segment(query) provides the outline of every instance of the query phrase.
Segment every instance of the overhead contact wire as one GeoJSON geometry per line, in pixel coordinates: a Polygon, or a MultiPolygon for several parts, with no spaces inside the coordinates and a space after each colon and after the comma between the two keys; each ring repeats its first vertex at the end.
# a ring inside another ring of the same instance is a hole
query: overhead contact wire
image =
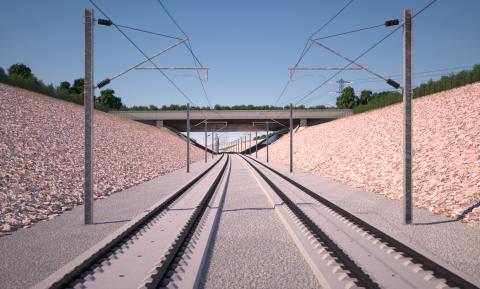
{"type": "MultiPolygon", "coordinates": [[[[178,29],[187,39],[187,43],[185,43],[185,46],[189,51],[193,58],[194,63],[195,67],[198,68],[197,63],[202,68],[204,68],[203,64],[201,63],[196,55],[193,50],[192,45],[191,45],[189,36],[186,33],[168,10],[161,0],[157,0],[157,1],[163,10],[178,29]]],[[[212,108],[212,105],[209,97],[206,91],[203,81],[200,77],[200,75],[197,69],[196,70],[197,76],[199,79],[204,95],[204,96],[207,101],[209,107],[212,108]]]]}
{"type": "MultiPolygon", "coordinates": [[[[331,77],[326,80],[318,86],[303,96],[295,103],[295,105],[302,101],[311,95],[341,73],[347,68],[355,62],[356,62],[361,58],[372,50],[392,35],[401,28],[404,26],[402,25],[396,28],[382,38],[369,48],[366,50],[352,61],[351,61],[340,70],[337,72],[331,77]]],[[[433,0],[430,2],[423,8],[412,16],[412,20],[414,18],[423,12],[430,7],[436,2],[439,0],[433,0]]],[[[298,97],[295,97],[290,100],[297,98],[298,97]]]]}
{"type": "MultiPolygon", "coordinates": [[[[190,103],[195,104],[176,84],[176,83],[167,76],[146,54],[131,38],[126,35],[124,31],[116,24],[112,20],[112,24],[129,42],[148,60],[177,90],[181,93],[183,97],[187,99],[190,103]]],[[[110,20],[112,19],[92,0],[88,0],[103,16],[110,20]]]]}
{"type": "MultiPolygon", "coordinates": [[[[341,9],[326,22],[319,28],[313,33],[311,34],[304,47],[301,53],[299,58],[293,68],[297,68],[300,63],[311,48],[313,44],[311,40],[312,38],[322,30],[337,17],[349,6],[351,5],[354,0],[349,0],[341,9]]],[[[275,102],[274,106],[277,105],[280,100],[283,96],[288,87],[291,82],[291,79],[289,78],[280,95],[275,102]]]]}

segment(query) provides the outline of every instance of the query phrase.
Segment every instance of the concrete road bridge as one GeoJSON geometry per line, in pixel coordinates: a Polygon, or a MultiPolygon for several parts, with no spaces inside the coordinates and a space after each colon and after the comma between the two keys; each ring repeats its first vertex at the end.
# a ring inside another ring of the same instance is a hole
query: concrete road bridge
{"type": "MultiPolygon", "coordinates": [[[[261,122],[269,122],[269,130],[276,131],[289,126],[290,111],[287,109],[283,110],[190,110],[191,126],[191,132],[203,132],[205,128],[204,125],[196,125],[206,119],[212,122],[227,122],[228,126],[222,131],[241,131],[266,130],[266,125],[261,122]],[[254,122],[259,122],[254,128],[253,124],[254,122]]],[[[109,112],[112,114],[144,123],[161,127],[167,127],[183,133],[186,131],[186,110],[178,111],[121,111],[109,112]]],[[[300,125],[307,126],[323,123],[352,114],[352,110],[348,109],[294,109],[293,115],[294,126],[300,125]]],[[[219,123],[211,123],[208,128],[222,127],[223,125],[219,123]]]]}

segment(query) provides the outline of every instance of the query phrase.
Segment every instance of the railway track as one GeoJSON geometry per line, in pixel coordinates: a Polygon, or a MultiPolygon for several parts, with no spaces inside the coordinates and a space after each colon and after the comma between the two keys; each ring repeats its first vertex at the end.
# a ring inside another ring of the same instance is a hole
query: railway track
{"type": "Polygon", "coordinates": [[[230,156],[223,156],[208,168],[162,202],[118,231],[102,242],[98,244],[34,287],[35,288],[149,288],[193,287],[200,280],[196,273],[200,272],[211,237],[212,228],[216,225],[229,176],[230,168],[230,156]],[[179,272],[185,262],[185,259],[189,259],[189,273],[179,279],[179,272]]]}
{"type": "MultiPolygon", "coordinates": [[[[230,177],[232,157],[227,154],[220,158],[204,171],[189,181],[181,188],[153,207],[34,287],[40,288],[199,288],[208,253],[215,235],[230,177]]],[[[274,169],[252,158],[234,156],[235,160],[244,162],[267,196],[275,211],[304,257],[322,288],[469,288],[478,288],[464,276],[454,272],[430,257],[420,253],[388,235],[274,169]]]]}
{"type": "Polygon", "coordinates": [[[465,277],[460,275],[397,240],[317,194],[281,173],[262,163],[250,157],[242,157],[273,191],[270,197],[280,217],[296,241],[297,245],[301,250],[324,288],[479,288],[465,277]]]}

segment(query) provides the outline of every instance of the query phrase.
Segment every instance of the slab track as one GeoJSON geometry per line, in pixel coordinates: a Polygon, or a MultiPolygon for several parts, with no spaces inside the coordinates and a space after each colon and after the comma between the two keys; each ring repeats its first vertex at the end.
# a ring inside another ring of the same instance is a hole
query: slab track
{"type": "Polygon", "coordinates": [[[167,286],[172,282],[172,278],[179,261],[188,248],[189,243],[198,241],[198,236],[194,235],[207,221],[207,210],[214,196],[222,197],[221,182],[225,185],[228,180],[230,156],[223,156],[221,158],[151,211],[95,246],[40,283],[34,288],[159,288],[167,286]]]}
{"type": "Polygon", "coordinates": [[[290,222],[290,230],[295,232],[295,226],[299,227],[302,234],[309,242],[305,242],[300,235],[298,244],[304,252],[312,268],[319,278],[322,285],[327,288],[438,288],[479,288],[462,275],[451,270],[393,238],[317,194],[281,173],[260,162],[248,157],[243,157],[246,162],[254,169],[271,188],[279,198],[275,205],[278,210],[285,210],[285,219],[289,218],[295,221],[290,222]]]}
{"type": "MultiPolygon", "coordinates": [[[[40,283],[34,288],[196,288],[201,286],[200,281],[209,249],[215,236],[215,232],[229,180],[232,162],[230,155],[224,155],[203,172],[171,195],[157,207],[134,220],[127,226],[92,248],[40,283]]],[[[287,230],[305,259],[322,288],[479,288],[465,276],[436,261],[433,257],[422,254],[381,231],[274,169],[249,157],[233,157],[248,165],[287,230]]]]}

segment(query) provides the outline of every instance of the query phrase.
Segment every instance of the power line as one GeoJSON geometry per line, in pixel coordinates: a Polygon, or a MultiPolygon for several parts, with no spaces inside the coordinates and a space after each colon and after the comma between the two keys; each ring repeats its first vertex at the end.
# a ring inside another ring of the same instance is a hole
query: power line
{"type": "MultiPolygon", "coordinates": [[[[295,105],[302,101],[311,95],[326,84],[327,83],[337,76],[347,68],[351,65],[376,47],[385,40],[392,35],[402,27],[403,26],[398,26],[398,27],[378,41],[372,46],[366,50],[352,61],[351,61],[340,70],[338,71],[333,75],[318,86],[301,97],[295,104],[295,105]]],[[[295,97],[290,100],[297,98],[298,97],[295,97]]]]}
{"type": "Polygon", "coordinates": [[[412,16],[412,20],[414,18],[423,12],[436,2],[439,0],[434,0],[429,3],[423,8],[416,13],[412,16]]]}
{"type": "Polygon", "coordinates": [[[107,14],[92,0],[88,0],[102,15],[111,21],[114,26],[131,44],[156,68],[182,95],[183,97],[187,99],[190,103],[195,104],[176,84],[172,79],[171,79],[161,70],[159,68],[147,55],[131,38],[126,35],[124,31],[116,24],[115,24],[107,14]]]}
{"type": "Polygon", "coordinates": [[[376,25],[363,28],[358,29],[345,32],[334,34],[317,38],[313,39],[314,40],[320,40],[335,37],[340,36],[357,32],[368,30],[384,26],[384,24],[378,24],[380,25],[376,25]]]}
{"type": "Polygon", "coordinates": [[[312,34],[309,38],[311,38],[315,36],[317,34],[322,30],[331,22],[343,12],[354,0],[349,0],[336,14],[332,17],[323,25],[312,34]]]}
{"type": "MultiPolygon", "coordinates": [[[[197,62],[202,68],[204,67],[195,54],[193,50],[192,46],[190,42],[189,37],[172,15],[168,10],[161,0],[157,0],[157,1],[163,10],[178,29],[187,39],[187,43],[184,43],[185,46],[189,51],[192,56],[195,67],[197,67],[197,62]]],[[[212,105],[205,88],[203,81],[200,77],[198,70],[197,69],[197,73],[204,95],[205,99],[206,99],[209,106],[210,107],[212,107],[212,105]]]]}
{"type": "Polygon", "coordinates": [[[170,13],[166,8],[163,3],[159,0],[156,1],[160,4],[160,5],[164,11],[171,20],[184,36],[188,38],[188,36],[185,32],[180,26],[170,13]]]}
{"type": "Polygon", "coordinates": [[[206,91],[203,80],[202,79],[200,76],[200,73],[198,68],[197,63],[193,54],[192,53],[192,57],[194,65],[196,69],[197,77],[199,79],[204,95],[204,96],[207,100],[209,107],[212,107],[211,103],[206,91]]]}
{"type": "Polygon", "coordinates": [[[178,40],[182,40],[182,38],[177,37],[164,34],[150,31],[145,30],[137,28],[124,25],[119,24],[115,24],[119,27],[132,30],[149,34],[160,36],[164,37],[178,40]]]}
{"type": "MultiPolygon", "coordinates": [[[[340,70],[337,72],[331,77],[312,90],[307,93],[300,98],[295,104],[295,105],[302,101],[306,98],[313,94],[316,91],[322,87],[331,80],[337,76],[347,68],[362,57],[368,53],[376,47],[381,43],[392,35],[402,27],[404,26],[402,25],[403,26],[399,26],[382,38],[352,61],[351,61],[340,70]]],[[[433,0],[430,2],[423,8],[418,12],[412,16],[412,20],[414,18],[424,11],[436,2],[439,0],[433,0]]],[[[291,99],[294,99],[298,97],[295,97],[291,99]]]]}
{"type": "Polygon", "coordinates": [[[311,39],[312,38],[322,30],[329,24],[345,10],[354,0],[349,0],[339,11],[326,22],[312,34],[310,36],[302,52],[300,57],[295,66],[295,67],[299,65],[300,62],[303,58],[310,48],[311,46],[307,49],[306,48],[308,45],[311,39]]]}
{"type": "MultiPolygon", "coordinates": [[[[164,11],[174,24],[184,36],[188,39],[189,39],[189,37],[186,33],[181,27],[168,10],[161,0],[157,0],[157,1],[164,11]]],[[[191,45],[190,42],[187,46],[187,47],[200,66],[203,67],[203,66],[194,53],[191,45]]]]}
{"type": "MultiPolygon", "coordinates": [[[[425,78],[429,78],[437,76],[443,76],[446,74],[440,73],[435,73],[437,74],[432,74],[420,75],[414,76],[414,81],[420,79],[425,78]]],[[[382,80],[380,80],[376,78],[371,78],[371,80],[358,81],[352,80],[351,79],[352,84],[353,82],[360,83],[370,83],[381,82],[385,82],[382,80]]],[[[395,80],[400,80],[401,76],[397,77],[390,77],[395,80]]],[[[322,95],[317,95],[317,97],[322,97],[322,95]]],[[[416,85],[420,85],[422,84],[418,84],[416,85]]]]}
{"type": "Polygon", "coordinates": [[[389,19],[391,20],[387,20],[382,24],[376,25],[362,28],[344,32],[331,35],[327,36],[320,37],[315,39],[310,39],[313,41],[315,41],[328,38],[340,36],[357,32],[368,30],[384,26],[387,27],[392,26],[399,25],[400,22],[399,19],[389,19]]]}
{"type": "MultiPolygon", "coordinates": [[[[469,66],[465,66],[447,69],[442,69],[427,71],[416,73],[415,72],[414,80],[420,79],[422,78],[426,78],[438,76],[445,76],[445,73],[431,73],[434,72],[445,71],[449,71],[453,72],[452,69],[459,69],[463,68],[472,67],[471,65],[469,66]],[[426,74],[429,73],[431,74],[426,74]]],[[[380,80],[376,78],[367,78],[363,79],[349,80],[350,82],[361,83],[366,83],[385,82],[382,80],[380,80]]],[[[398,75],[394,76],[388,76],[394,79],[398,79],[402,77],[402,75],[398,75]]],[[[322,97],[322,95],[317,95],[317,97],[322,97]]]]}
{"type": "MultiPolygon", "coordinates": [[[[299,58],[293,68],[297,68],[300,63],[305,56],[311,48],[313,44],[311,40],[314,36],[322,30],[337,17],[355,0],[349,0],[341,9],[319,28],[313,33],[310,35],[301,53],[299,58]]],[[[277,98],[274,104],[274,107],[278,103],[283,96],[286,90],[291,82],[291,79],[289,78],[281,93],[277,98]]]]}
{"type": "MultiPolygon", "coordinates": [[[[308,51],[310,50],[313,45],[313,42],[309,41],[311,40],[308,40],[302,52],[302,54],[295,65],[294,64],[294,68],[297,68],[299,64],[308,51]]],[[[274,105],[275,107],[283,96],[291,82],[293,75],[291,75],[287,81],[280,95],[279,95],[274,103],[274,105]]]]}
{"type": "MultiPolygon", "coordinates": [[[[445,71],[449,71],[453,72],[455,70],[469,68],[473,67],[471,66],[473,65],[470,65],[466,66],[462,66],[446,68],[419,72],[414,73],[414,75],[416,75],[420,77],[424,77],[424,76],[420,74],[427,74],[432,73],[445,71]]],[[[350,81],[359,82],[370,81],[374,80],[375,81],[381,81],[376,78],[363,78],[361,79],[350,79],[350,81]]],[[[402,74],[397,74],[395,75],[390,75],[387,77],[393,78],[397,78],[402,76],[402,74]]],[[[444,75],[444,73],[440,74],[433,74],[430,76],[443,75],[444,75]]]]}
{"type": "MultiPolygon", "coordinates": [[[[142,61],[117,74],[111,77],[105,79],[98,83],[96,87],[100,88],[108,84],[115,79],[125,74],[134,69],[139,69],[141,65],[157,57],[174,48],[187,40],[185,39],[182,40],[166,48],[161,50],[161,51],[142,61]]],[[[100,24],[102,19],[99,19],[100,24]]]]}
{"type": "MultiPolygon", "coordinates": [[[[435,73],[433,74],[417,75],[413,77],[414,79],[415,80],[423,78],[429,78],[441,76],[445,76],[445,74],[443,73],[435,73]]],[[[359,81],[356,83],[368,83],[377,82],[380,80],[368,80],[364,81],[359,81]]],[[[401,77],[394,77],[394,79],[401,79],[401,77]]]]}
{"type": "Polygon", "coordinates": [[[197,57],[195,53],[194,53],[189,39],[187,36],[187,43],[185,43],[185,44],[187,48],[190,52],[194,58],[203,69],[204,66],[203,65],[197,57]]]}
{"type": "Polygon", "coordinates": [[[279,96],[276,100],[274,104],[275,107],[280,99],[281,99],[285,92],[291,82],[291,79],[289,79],[286,83],[283,89],[282,90],[281,94],[279,96]]]}
{"type": "MultiPolygon", "coordinates": [[[[396,88],[399,88],[400,86],[399,84],[389,79],[360,64],[354,61],[349,58],[344,56],[338,52],[323,44],[315,40],[314,39],[315,44],[316,44],[331,52],[340,57],[355,64],[357,66],[371,74],[375,75],[376,77],[381,79],[385,81],[396,88]]],[[[345,69],[346,68],[342,69],[345,70],[345,69]]]]}

